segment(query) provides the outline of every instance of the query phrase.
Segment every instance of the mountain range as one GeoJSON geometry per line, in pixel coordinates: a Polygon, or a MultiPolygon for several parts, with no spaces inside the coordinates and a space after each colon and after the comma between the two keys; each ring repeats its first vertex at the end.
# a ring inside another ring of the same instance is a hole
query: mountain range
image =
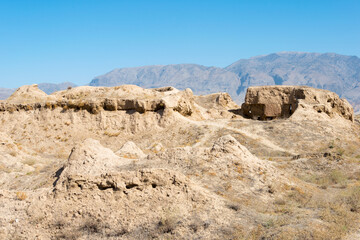
{"type": "MultiPolygon", "coordinates": [[[[348,56],[332,53],[281,52],[239,60],[225,68],[213,67],[207,67],[195,64],[158,65],[129,68],[121,68],[115,69],[108,73],[94,78],[89,84],[91,86],[114,86],[126,84],[132,84],[147,88],[166,86],[173,86],[179,89],[191,88],[195,94],[206,94],[216,92],[228,92],[236,102],[241,103],[244,98],[247,87],[251,86],[270,85],[304,85],[328,90],[336,92],[340,97],[345,98],[354,106],[355,111],[360,111],[360,58],[353,56],[348,56]]],[[[69,83],[61,84],[39,84],[39,88],[48,93],[68,88],[67,87],[76,85],[69,83]]],[[[0,97],[8,96],[5,89],[0,89],[0,97]]]]}

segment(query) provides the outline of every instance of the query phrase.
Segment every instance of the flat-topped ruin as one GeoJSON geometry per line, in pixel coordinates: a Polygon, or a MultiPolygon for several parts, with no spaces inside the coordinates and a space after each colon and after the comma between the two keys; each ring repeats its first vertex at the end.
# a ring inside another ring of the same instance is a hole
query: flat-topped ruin
{"type": "Polygon", "coordinates": [[[156,111],[169,108],[179,112],[184,115],[192,115],[193,94],[190,89],[180,91],[172,87],[168,87],[149,89],[144,89],[134,85],[126,85],[115,87],[92,87],[86,86],[74,88],[70,88],[67,90],[61,91],[48,95],[39,89],[37,85],[30,85],[24,86],[18,89],[5,101],[0,101],[0,112],[8,111],[11,112],[23,110],[52,109],[60,107],[65,110],[69,109],[80,110],[86,110],[91,113],[95,114],[103,110],[108,111],[135,111],[141,113],[148,111],[156,111]]]}
{"type": "Polygon", "coordinates": [[[246,94],[245,101],[242,105],[242,111],[244,116],[250,118],[260,120],[270,120],[276,118],[289,118],[299,107],[306,108],[311,108],[319,113],[325,113],[331,117],[335,114],[338,114],[346,119],[353,121],[354,119],[354,112],[352,107],[345,99],[341,99],[338,95],[330,91],[303,86],[259,86],[255,87],[249,87],[246,94]]]}
{"type": "Polygon", "coordinates": [[[313,113],[324,113],[331,117],[338,115],[350,121],[354,121],[354,111],[352,107],[345,99],[341,99],[338,95],[330,91],[303,86],[263,86],[249,87],[240,111],[227,93],[220,93],[203,96],[195,96],[190,89],[181,91],[172,87],[166,87],[150,89],[146,89],[133,85],[125,85],[114,87],[93,87],[87,86],[71,88],[48,95],[42,91],[36,85],[22,86],[16,91],[6,101],[0,101],[0,112],[11,112],[61,108],[64,110],[85,110],[92,114],[96,114],[102,111],[126,111],[142,113],[149,112],[157,112],[166,109],[176,111],[185,116],[191,116],[200,105],[206,109],[220,107],[238,115],[241,113],[244,117],[258,120],[271,120],[277,118],[290,118],[299,108],[309,110],[313,113]]]}

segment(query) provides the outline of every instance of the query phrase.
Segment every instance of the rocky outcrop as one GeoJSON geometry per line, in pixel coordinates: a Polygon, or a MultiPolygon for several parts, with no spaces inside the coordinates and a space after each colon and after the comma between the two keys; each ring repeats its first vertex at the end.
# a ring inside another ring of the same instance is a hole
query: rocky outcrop
{"type": "Polygon", "coordinates": [[[130,163],[130,160],[124,160],[117,156],[114,152],[109,149],[102,146],[99,141],[92,139],[86,139],[85,141],[79,144],[73,148],[66,164],[58,172],[58,178],[54,184],[58,189],[67,188],[69,180],[77,176],[84,176],[88,177],[93,176],[99,176],[103,174],[116,172],[119,167],[125,164],[130,163]]]}
{"type": "Polygon", "coordinates": [[[127,141],[116,153],[116,154],[124,158],[128,158],[133,159],[142,158],[146,156],[143,152],[134,142],[130,141],[127,141]]]}
{"type": "Polygon", "coordinates": [[[215,93],[207,95],[196,96],[195,99],[196,103],[201,106],[207,109],[216,109],[221,108],[229,110],[238,108],[238,106],[232,99],[228,93],[225,93],[221,92],[219,93],[215,93]]]}
{"type": "Polygon", "coordinates": [[[91,113],[96,114],[103,110],[108,111],[135,111],[141,113],[149,111],[157,111],[166,109],[170,109],[176,111],[185,116],[189,116],[193,114],[194,102],[192,90],[188,89],[181,91],[171,87],[152,89],[145,89],[131,85],[127,85],[115,87],[82,87],[74,88],[48,95],[39,89],[37,85],[30,86],[24,86],[19,89],[5,101],[0,102],[0,112],[6,111],[10,112],[26,110],[25,111],[40,109],[52,109],[60,107],[66,110],[70,109],[79,110],[86,110],[91,113]]]}
{"type": "Polygon", "coordinates": [[[262,86],[260,87],[249,87],[246,94],[245,102],[242,106],[242,110],[245,117],[262,120],[269,120],[275,118],[288,118],[297,110],[300,105],[303,108],[311,108],[314,112],[321,113],[325,113],[330,117],[337,115],[341,116],[346,119],[353,121],[354,119],[354,112],[352,106],[344,99],[340,99],[338,95],[330,91],[303,86],[262,86]]]}

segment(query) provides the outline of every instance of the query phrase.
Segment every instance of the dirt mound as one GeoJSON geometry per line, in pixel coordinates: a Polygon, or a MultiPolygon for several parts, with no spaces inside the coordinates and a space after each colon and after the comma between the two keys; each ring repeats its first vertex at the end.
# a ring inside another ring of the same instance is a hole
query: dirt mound
{"type": "Polygon", "coordinates": [[[230,109],[234,109],[238,108],[238,105],[233,101],[228,93],[216,93],[212,94],[199,96],[196,96],[195,99],[196,103],[203,107],[207,109],[216,108],[222,108],[230,110],[230,109]]]}
{"type": "Polygon", "coordinates": [[[118,171],[119,167],[126,164],[130,163],[130,160],[120,159],[115,153],[109,149],[102,146],[99,141],[92,139],[86,139],[84,142],[73,148],[67,162],[64,167],[64,171],[62,171],[60,181],[64,178],[68,178],[73,175],[86,176],[100,176],[100,175],[118,171]]]}
{"type": "Polygon", "coordinates": [[[118,155],[125,158],[133,158],[131,159],[138,158],[142,158],[146,156],[143,152],[134,142],[130,141],[126,142],[116,153],[118,155]]]}
{"type": "Polygon", "coordinates": [[[17,103],[28,103],[41,102],[51,100],[55,98],[48,95],[44,92],[39,89],[37,84],[33,84],[35,85],[26,85],[19,88],[9,97],[6,101],[17,103]]]}
{"type": "Polygon", "coordinates": [[[180,147],[167,149],[163,152],[158,153],[151,155],[146,159],[137,163],[138,168],[150,168],[153,166],[169,167],[186,175],[191,177],[194,181],[199,182],[206,186],[213,191],[226,195],[230,195],[241,198],[245,196],[256,195],[258,199],[267,199],[272,195],[268,193],[269,188],[274,189],[281,189],[284,184],[292,185],[293,183],[286,177],[284,173],[275,168],[270,161],[261,160],[252,154],[231,135],[226,135],[216,140],[211,147],[180,147]]]}
{"type": "MultiPolygon", "coordinates": [[[[171,236],[177,238],[195,236],[210,237],[211,231],[217,231],[221,228],[229,228],[230,224],[223,221],[233,213],[217,200],[218,196],[212,196],[204,189],[195,186],[182,174],[164,169],[155,169],[123,172],[95,177],[77,177],[69,179],[67,191],[57,191],[53,200],[47,206],[39,208],[39,212],[49,209],[54,209],[40,224],[44,228],[41,232],[47,232],[51,236],[61,237],[67,239],[74,234],[78,237],[85,236],[90,239],[94,239],[106,237],[112,239],[142,239],[155,238],[163,236],[171,236]],[[205,209],[210,206],[215,210],[210,213],[205,209]],[[195,226],[196,232],[192,230],[195,226]]],[[[34,207],[32,212],[30,218],[37,212],[34,207]]]]}
{"type": "Polygon", "coordinates": [[[11,207],[1,210],[2,214],[1,221],[6,221],[6,226],[0,233],[4,239],[23,238],[58,239],[96,239],[105,237],[109,239],[144,239],[171,236],[177,238],[200,236],[208,238],[214,236],[210,233],[215,231],[218,238],[224,235],[219,229],[231,229],[232,225],[227,219],[231,218],[233,213],[217,195],[212,194],[207,190],[195,185],[181,173],[166,169],[143,169],[135,171],[115,171],[117,166],[123,164],[119,162],[119,158],[112,151],[101,146],[98,141],[88,139],[73,149],[67,164],[56,173],[59,177],[55,184],[54,191],[15,192],[7,191],[0,192],[0,204],[10,201],[13,196],[19,199],[10,203],[11,207]],[[207,207],[211,207],[214,211],[208,212],[207,207]]]}
{"type": "Polygon", "coordinates": [[[259,87],[249,87],[246,94],[245,102],[242,106],[243,114],[248,117],[265,120],[280,117],[288,117],[295,113],[300,109],[306,109],[313,113],[323,113],[331,117],[338,115],[346,119],[353,121],[354,119],[354,112],[352,106],[344,99],[340,99],[338,95],[332,92],[325,90],[302,86],[263,86],[259,87]]]}

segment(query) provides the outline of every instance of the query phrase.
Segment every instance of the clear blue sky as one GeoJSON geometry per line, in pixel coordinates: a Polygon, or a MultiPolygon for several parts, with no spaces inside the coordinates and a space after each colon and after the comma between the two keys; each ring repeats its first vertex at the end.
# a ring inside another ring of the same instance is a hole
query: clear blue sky
{"type": "Polygon", "coordinates": [[[126,1],[116,0],[27,0],[0,0],[0,87],[17,87],[21,85],[44,82],[60,82],[69,81],[79,84],[86,84],[94,77],[110,71],[115,68],[162,64],[193,63],[211,66],[225,67],[238,59],[280,51],[335,52],[340,54],[360,56],[360,0],[217,0],[163,0],[130,0],[126,1]]]}

